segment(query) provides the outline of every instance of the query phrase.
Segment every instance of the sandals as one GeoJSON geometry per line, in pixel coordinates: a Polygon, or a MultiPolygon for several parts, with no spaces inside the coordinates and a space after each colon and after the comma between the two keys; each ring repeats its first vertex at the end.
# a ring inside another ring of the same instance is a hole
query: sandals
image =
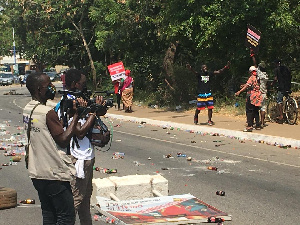
{"type": "Polygon", "coordinates": [[[278,117],[276,117],[276,122],[279,124],[283,124],[283,118],[281,119],[278,117]]]}
{"type": "Polygon", "coordinates": [[[245,132],[252,132],[253,128],[246,128],[242,131],[245,132]]]}
{"type": "Polygon", "coordinates": [[[279,124],[283,124],[283,119],[277,119],[277,123],[279,124]]]}

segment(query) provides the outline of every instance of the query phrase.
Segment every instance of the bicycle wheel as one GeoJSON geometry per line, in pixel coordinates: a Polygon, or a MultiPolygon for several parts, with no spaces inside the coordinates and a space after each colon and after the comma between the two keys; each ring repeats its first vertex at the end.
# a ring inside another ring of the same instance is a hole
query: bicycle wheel
{"type": "Polygon", "coordinates": [[[274,99],[269,99],[267,106],[267,116],[270,122],[276,122],[276,118],[280,115],[279,114],[276,101],[272,100],[274,99]]]}
{"type": "Polygon", "coordinates": [[[287,121],[290,125],[294,125],[296,123],[298,116],[298,105],[295,99],[290,97],[290,99],[289,97],[285,103],[285,114],[287,121]]]}

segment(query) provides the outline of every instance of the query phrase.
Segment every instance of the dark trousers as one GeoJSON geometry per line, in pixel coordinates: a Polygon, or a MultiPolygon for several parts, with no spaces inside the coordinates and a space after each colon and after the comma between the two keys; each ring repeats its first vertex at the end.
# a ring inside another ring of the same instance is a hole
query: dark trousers
{"type": "Polygon", "coordinates": [[[116,93],[118,94],[116,94],[117,99],[117,103],[118,109],[120,109],[121,99],[121,94],[116,93]]]}
{"type": "Polygon", "coordinates": [[[256,125],[259,126],[259,107],[252,104],[251,105],[250,96],[248,96],[246,102],[246,109],[247,125],[249,127],[253,127],[254,121],[254,117],[256,121],[256,125]]]}
{"type": "Polygon", "coordinates": [[[75,213],[73,195],[71,189],[70,183],[66,181],[48,180],[36,179],[32,179],[33,184],[38,193],[41,204],[42,213],[43,217],[43,225],[75,225],[75,213]]]}

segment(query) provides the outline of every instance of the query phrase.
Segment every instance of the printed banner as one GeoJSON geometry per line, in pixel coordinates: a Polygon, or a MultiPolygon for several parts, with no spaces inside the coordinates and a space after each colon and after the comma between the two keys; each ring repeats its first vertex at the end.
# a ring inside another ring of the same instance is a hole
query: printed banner
{"type": "Polygon", "coordinates": [[[117,79],[125,78],[125,69],[123,63],[124,62],[119,62],[108,66],[108,68],[112,81],[119,80],[117,79]]]}
{"type": "Polygon", "coordinates": [[[149,224],[147,223],[163,224],[181,221],[181,224],[190,223],[191,221],[196,222],[207,222],[209,217],[223,217],[230,221],[228,214],[221,211],[209,205],[189,194],[185,194],[183,195],[178,195],[148,198],[139,200],[115,201],[97,196],[97,202],[102,212],[109,216],[111,216],[126,224],[149,224]]]}
{"type": "Polygon", "coordinates": [[[255,53],[258,53],[259,49],[259,45],[261,37],[261,32],[256,29],[256,28],[250,25],[247,25],[247,34],[245,42],[246,46],[252,48],[255,53]]]}

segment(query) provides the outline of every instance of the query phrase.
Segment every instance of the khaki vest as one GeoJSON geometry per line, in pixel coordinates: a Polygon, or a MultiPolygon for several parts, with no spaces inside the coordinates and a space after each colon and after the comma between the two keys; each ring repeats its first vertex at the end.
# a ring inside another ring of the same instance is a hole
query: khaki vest
{"type": "MultiPolygon", "coordinates": [[[[44,105],[38,105],[33,112],[31,122],[30,140],[29,151],[29,162],[28,167],[29,177],[39,179],[56,180],[67,181],[71,181],[76,174],[75,168],[70,158],[66,153],[66,149],[59,147],[55,142],[50,133],[46,124],[46,115],[53,107],[48,106],[44,105]]],[[[28,124],[31,112],[33,108],[39,101],[31,100],[25,107],[23,111],[23,121],[26,134],[27,132],[28,124]]]]}

